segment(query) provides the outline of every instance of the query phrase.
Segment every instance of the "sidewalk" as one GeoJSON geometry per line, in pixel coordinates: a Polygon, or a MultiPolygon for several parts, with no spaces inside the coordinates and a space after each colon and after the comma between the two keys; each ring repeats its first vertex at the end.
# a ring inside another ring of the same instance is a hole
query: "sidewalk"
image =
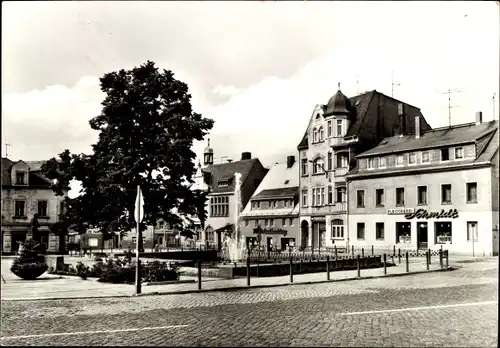
{"type": "MultiPolygon", "coordinates": [[[[10,277],[1,286],[2,291],[1,300],[37,300],[115,297],[126,297],[133,296],[135,291],[135,285],[101,283],[94,279],[83,280],[78,277],[59,276],[44,274],[41,278],[33,281],[27,281],[10,277]]],[[[198,290],[198,282],[162,285],[142,286],[142,292],[140,296],[164,294],[180,294],[210,291],[228,291],[248,288],[246,278],[226,279],[204,278],[202,282],[202,290],[198,290]]],[[[446,271],[451,269],[441,269],[438,261],[436,259],[430,266],[430,270],[427,272],[425,263],[409,263],[410,272],[406,274],[406,266],[403,260],[402,264],[387,268],[387,276],[383,275],[383,268],[361,270],[361,278],[357,278],[357,270],[330,272],[330,282],[339,281],[358,281],[364,279],[408,275],[429,272],[446,271]]],[[[261,278],[251,278],[251,288],[268,287],[291,285],[289,275],[277,277],[261,278]]],[[[293,284],[310,284],[327,282],[327,272],[293,275],[293,284]]],[[[181,280],[196,280],[197,277],[181,276],[181,280]]]]}

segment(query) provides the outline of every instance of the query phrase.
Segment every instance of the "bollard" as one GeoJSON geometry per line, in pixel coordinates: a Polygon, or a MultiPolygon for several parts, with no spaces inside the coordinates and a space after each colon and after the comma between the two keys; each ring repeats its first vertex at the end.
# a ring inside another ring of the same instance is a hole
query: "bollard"
{"type": "Polygon", "coordinates": [[[335,259],[335,270],[339,269],[338,268],[338,258],[336,254],[335,259]]]}
{"type": "Polygon", "coordinates": [[[401,251],[398,247],[398,254],[399,264],[401,264],[401,251]]]}
{"type": "Polygon", "coordinates": [[[290,256],[290,282],[293,283],[293,258],[294,257],[290,256]]]}
{"type": "Polygon", "coordinates": [[[198,290],[201,290],[202,274],[201,276],[202,271],[201,273],[201,267],[202,263],[200,259],[198,262],[198,290]]]}
{"type": "Polygon", "coordinates": [[[430,266],[431,262],[432,264],[431,260],[432,262],[431,257],[432,259],[431,251],[432,250],[428,249],[428,257],[429,261],[428,261],[430,266]]]}
{"type": "Polygon", "coordinates": [[[352,256],[354,256],[354,244],[352,247],[352,256]]]}
{"type": "Polygon", "coordinates": [[[330,276],[329,263],[329,257],[327,254],[326,261],[326,268],[327,276],[327,280],[330,280],[330,276]]]}
{"type": "Polygon", "coordinates": [[[395,265],[394,260],[394,255],[391,256],[392,260],[392,264],[395,265]]]}
{"type": "Polygon", "coordinates": [[[384,275],[388,274],[387,273],[387,264],[386,266],[387,261],[387,257],[386,253],[383,254],[384,266],[384,275]]]}
{"type": "Polygon", "coordinates": [[[301,270],[303,270],[302,266],[303,268],[302,264],[303,266],[303,261],[301,258],[300,263],[300,268],[299,272],[301,275],[303,271],[301,270]]]}
{"type": "Polygon", "coordinates": [[[449,266],[449,251],[447,250],[445,250],[446,258],[446,268],[450,267],[449,266]]]}
{"type": "Polygon", "coordinates": [[[247,259],[247,286],[250,286],[250,258],[248,254],[247,259]]]}
{"type": "Polygon", "coordinates": [[[409,270],[409,254],[407,250],[406,252],[406,271],[408,274],[409,270]]]}
{"type": "Polygon", "coordinates": [[[429,265],[430,255],[429,251],[426,251],[426,270],[429,270],[429,265]]]}
{"type": "Polygon", "coordinates": [[[361,249],[362,258],[364,258],[364,248],[361,249]]]}
{"type": "Polygon", "coordinates": [[[261,260],[257,259],[256,272],[256,276],[258,279],[259,275],[259,265],[260,261],[261,260]]]}
{"type": "Polygon", "coordinates": [[[443,269],[443,256],[442,249],[440,249],[439,252],[439,256],[440,268],[443,269]]]}
{"type": "Polygon", "coordinates": [[[373,257],[374,255],[374,247],[372,244],[371,249],[371,253],[373,257]]]}
{"type": "Polygon", "coordinates": [[[393,245],[393,254],[397,253],[396,252],[396,247],[397,246],[393,245]]]}
{"type": "Polygon", "coordinates": [[[336,245],[334,246],[335,258],[337,258],[337,254],[338,256],[337,251],[336,245]]]}
{"type": "Polygon", "coordinates": [[[357,277],[360,278],[360,255],[357,255],[357,277]]]}

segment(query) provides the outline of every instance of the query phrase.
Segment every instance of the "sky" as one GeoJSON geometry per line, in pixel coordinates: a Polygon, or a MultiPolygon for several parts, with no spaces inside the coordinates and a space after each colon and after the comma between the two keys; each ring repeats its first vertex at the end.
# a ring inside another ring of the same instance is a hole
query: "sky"
{"type": "MultiPolygon", "coordinates": [[[[161,69],[173,70],[176,78],[188,84],[194,110],[216,121],[210,137],[217,162],[224,156],[237,161],[243,151],[249,151],[266,165],[284,161],[287,155],[294,155],[316,104],[326,104],[341,83],[341,91],[349,97],[373,89],[420,108],[431,127],[448,126],[448,88],[451,92],[451,115],[453,124],[472,122],[476,111],[482,111],[484,121],[494,119],[493,95],[496,95],[496,120],[499,115],[499,5],[495,2],[325,2],[301,1],[289,2],[267,1],[239,2],[88,2],[11,2],[2,2],[2,156],[5,156],[5,143],[9,143],[8,154],[10,159],[41,160],[51,158],[67,148],[76,153],[88,153],[98,134],[89,128],[88,121],[99,114],[104,96],[99,87],[99,78],[108,72],[132,68],[152,59],[161,69]]],[[[201,157],[205,143],[197,142],[193,148],[201,157]]]]}

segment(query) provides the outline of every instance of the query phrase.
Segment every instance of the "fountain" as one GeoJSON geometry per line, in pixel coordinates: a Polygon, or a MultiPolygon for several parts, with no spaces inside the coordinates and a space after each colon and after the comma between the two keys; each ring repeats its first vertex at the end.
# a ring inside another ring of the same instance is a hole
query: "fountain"
{"type": "Polygon", "coordinates": [[[235,189],[234,194],[235,200],[234,235],[226,239],[227,249],[226,258],[232,262],[236,262],[241,260],[245,258],[246,252],[245,241],[244,236],[239,235],[240,224],[241,202],[241,173],[235,173],[235,189]]]}

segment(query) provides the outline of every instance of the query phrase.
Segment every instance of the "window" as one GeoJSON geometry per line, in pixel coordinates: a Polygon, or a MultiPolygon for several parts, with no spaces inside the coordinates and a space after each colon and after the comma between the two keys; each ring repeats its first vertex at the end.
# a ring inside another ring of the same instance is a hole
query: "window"
{"type": "Polygon", "coordinates": [[[346,202],[346,187],[340,187],[336,188],[336,201],[337,203],[346,202]]]}
{"type": "Polygon", "coordinates": [[[324,202],[325,196],[325,188],[321,188],[320,191],[321,189],[320,199],[321,197],[320,204],[322,206],[326,203],[324,202]]]}
{"type": "Polygon", "coordinates": [[[384,189],[376,189],[376,206],[383,207],[384,205],[385,198],[384,195],[384,189]]]}
{"type": "Polygon", "coordinates": [[[384,223],[382,222],[377,222],[376,225],[376,239],[379,240],[384,240],[385,236],[384,235],[384,223]]]}
{"type": "Polygon", "coordinates": [[[405,195],[404,188],[396,188],[396,205],[399,206],[403,206],[405,203],[405,195]]]}
{"type": "Polygon", "coordinates": [[[386,158],[384,157],[380,157],[379,162],[379,167],[381,168],[385,168],[386,166],[386,158]]]}
{"type": "Polygon", "coordinates": [[[16,181],[16,185],[25,185],[25,172],[20,171],[16,171],[15,175],[16,181]]]}
{"type": "Polygon", "coordinates": [[[333,204],[333,188],[330,184],[328,187],[328,204],[333,204]]]}
{"type": "Polygon", "coordinates": [[[456,148],[455,149],[455,159],[463,159],[463,147],[458,147],[456,148]]]}
{"type": "Polygon", "coordinates": [[[307,190],[303,190],[302,193],[302,206],[307,207],[308,205],[308,192],[307,190]]]}
{"type": "Polygon", "coordinates": [[[302,159],[302,175],[304,176],[308,175],[308,161],[305,157],[305,159],[302,159]]]}
{"type": "Polygon", "coordinates": [[[409,156],[408,161],[410,165],[416,164],[416,153],[410,153],[409,156]]]}
{"type": "Polygon", "coordinates": [[[244,223],[245,227],[248,227],[249,225],[249,220],[246,219],[245,221],[244,219],[244,223]]]}
{"type": "Polygon", "coordinates": [[[348,166],[348,156],[345,154],[340,154],[338,155],[337,156],[337,168],[347,168],[348,166]]]}
{"type": "Polygon", "coordinates": [[[364,190],[358,190],[357,193],[357,207],[364,207],[364,190]]]}
{"type": "Polygon", "coordinates": [[[26,216],[25,211],[25,201],[23,200],[16,200],[15,203],[15,217],[24,217],[26,216]]]}
{"type": "Polygon", "coordinates": [[[467,222],[467,241],[472,241],[477,242],[478,240],[478,235],[477,222],[475,221],[473,222],[467,222]]]}
{"type": "Polygon", "coordinates": [[[365,223],[357,223],[357,239],[360,240],[360,239],[363,240],[365,239],[365,223]]]}
{"type": "Polygon", "coordinates": [[[331,221],[331,239],[343,239],[344,237],[344,230],[343,221],[340,219],[335,219],[331,221]]]}
{"type": "Polygon", "coordinates": [[[318,141],[318,130],[319,129],[315,128],[313,130],[313,143],[319,142],[318,141]]]}
{"type": "Polygon", "coordinates": [[[332,152],[328,152],[327,159],[327,167],[329,171],[331,171],[333,166],[332,155],[333,155],[332,152]]]}
{"type": "Polygon", "coordinates": [[[274,219],[270,219],[269,224],[270,222],[270,226],[275,226],[274,221],[274,219]]]}
{"type": "Polygon", "coordinates": [[[158,227],[159,229],[163,229],[164,227],[164,221],[159,221],[158,223],[158,227]]]}
{"type": "Polygon", "coordinates": [[[313,188],[313,206],[319,206],[324,205],[324,193],[325,189],[323,188],[313,188]]]}
{"type": "Polygon", "coordinates": [[[323,171],[324,166],[324,162],[320,157],[313,162],[313,174],[319,174],[324,173],[324,169],[323,171]]]}
{"type": "Polygon", "coordinates": [[[222,180],[218,181],[218,187],[225,187],[229,186],[229,180],[222,180]]]}
{"type": "Polygon", "coordinates": [[[397,238],[396,242],[399,243],[411,243],[411,223],[407,222],[396,222],[396,238],[397,238]]]}
{"type": "Polygon", "coordinates": [[[61,200],[59,210],[59,214],[63,215],[64,213],[65,215],[65,203],[66,202],[62,201],[61,200]]]}
{"type": "Polygon", "coordinates": [[[417,189],[417,204],[420,205],[426,205],[427,203],[427,186],[418,186],[417,189]]]}
{"type": "Polygon", "coordinates": [[[342,120],[337,120],[337,137],[339,137],[343,136],[342,127],[342,120]]]}
{"type": "Polygon", "coordinates": [[[368,158],[368,169],[374,169],[374,159],[372,158],[368,158]]]}
{"type": "Polygon", "coordinates": [[[438,244],[451,243],[452,241],[452,225],[451,221],[445,222],[447,221],[443,222],[435,222],[435,243],[438,244]]]}
{"type": "Polygon", "coordinates": [[[396,165],[398,166],[402,166],[404,163],[404,159],[403,155],[397,155],[396,160],[396,165]]]}
{"type": "Polygon", "coordinates": [[[450,204],[451,202],[451,184],[444,184],[442,185],[441,186],[441,190],[442,204],[450,204]]]}
{"type": "Polygon", "coordinates": [[[331,137],[333,132],[332,131],[332,122],[330,119],[327,123],[327,137],[331,137]]]}
{"type": "Polygon", "coordinates": [[[256,227],[260,224],[258,222],[260,221],[257,219],[255,219],[254,222],[254,226],[256,227]]]}
{"type": "Polygon", "coordinates": [[[227,196],[219,196],[217,197],[212,197],[210,201],[210,208],[211,216],[216,217],[221,217],[228,216],[229,214],[229,197],[227,196]]]}
{"type": "Polygon", "coordinates": [[[477,203],[477,183],[473,182],[475,183],[467,183],[467,203],[477,203]]]}
{"type": "Polygon", "coordinates": [[[320,142],[324,140],[324,131],[323,127],[320,127],[319,130],[319,140],[320,142]]]}
{"type": "Polygon", "coordinates": [[[270,226],[270,222],[269,219],[264,219],[265,223],[265,226],[268,227],[270,226]]]}
{"type": "Polygon", "coordinates": [[[293,218],[289,218],[289,226],[293,226],[294,224],[294,219],[293,218]]]}
{"type": "Polygon", "coordinates": [[[429,151],[423,151],[422,154],[422,163],[428,163],[429,161],[429,151]]]}
{"type": "Polygon", "coordinates": [[[441,154],[441,161],[448,161],[449,159],[449,149],[447,148],[440,150],[441,154]]]}
{"type": "Polygon", "coordinates": [[[286,222],[287,222],[286,218],[283,218],[282,221],[282,226],[287,226],[286,222]]]}
{"type": "Polygon", "coordinates": [[[47,209],[48,203],[49,202],[45,200],[42,200],[38,201],[38,215],[41,217],[47,217],[48,215],[47,209]]]}

